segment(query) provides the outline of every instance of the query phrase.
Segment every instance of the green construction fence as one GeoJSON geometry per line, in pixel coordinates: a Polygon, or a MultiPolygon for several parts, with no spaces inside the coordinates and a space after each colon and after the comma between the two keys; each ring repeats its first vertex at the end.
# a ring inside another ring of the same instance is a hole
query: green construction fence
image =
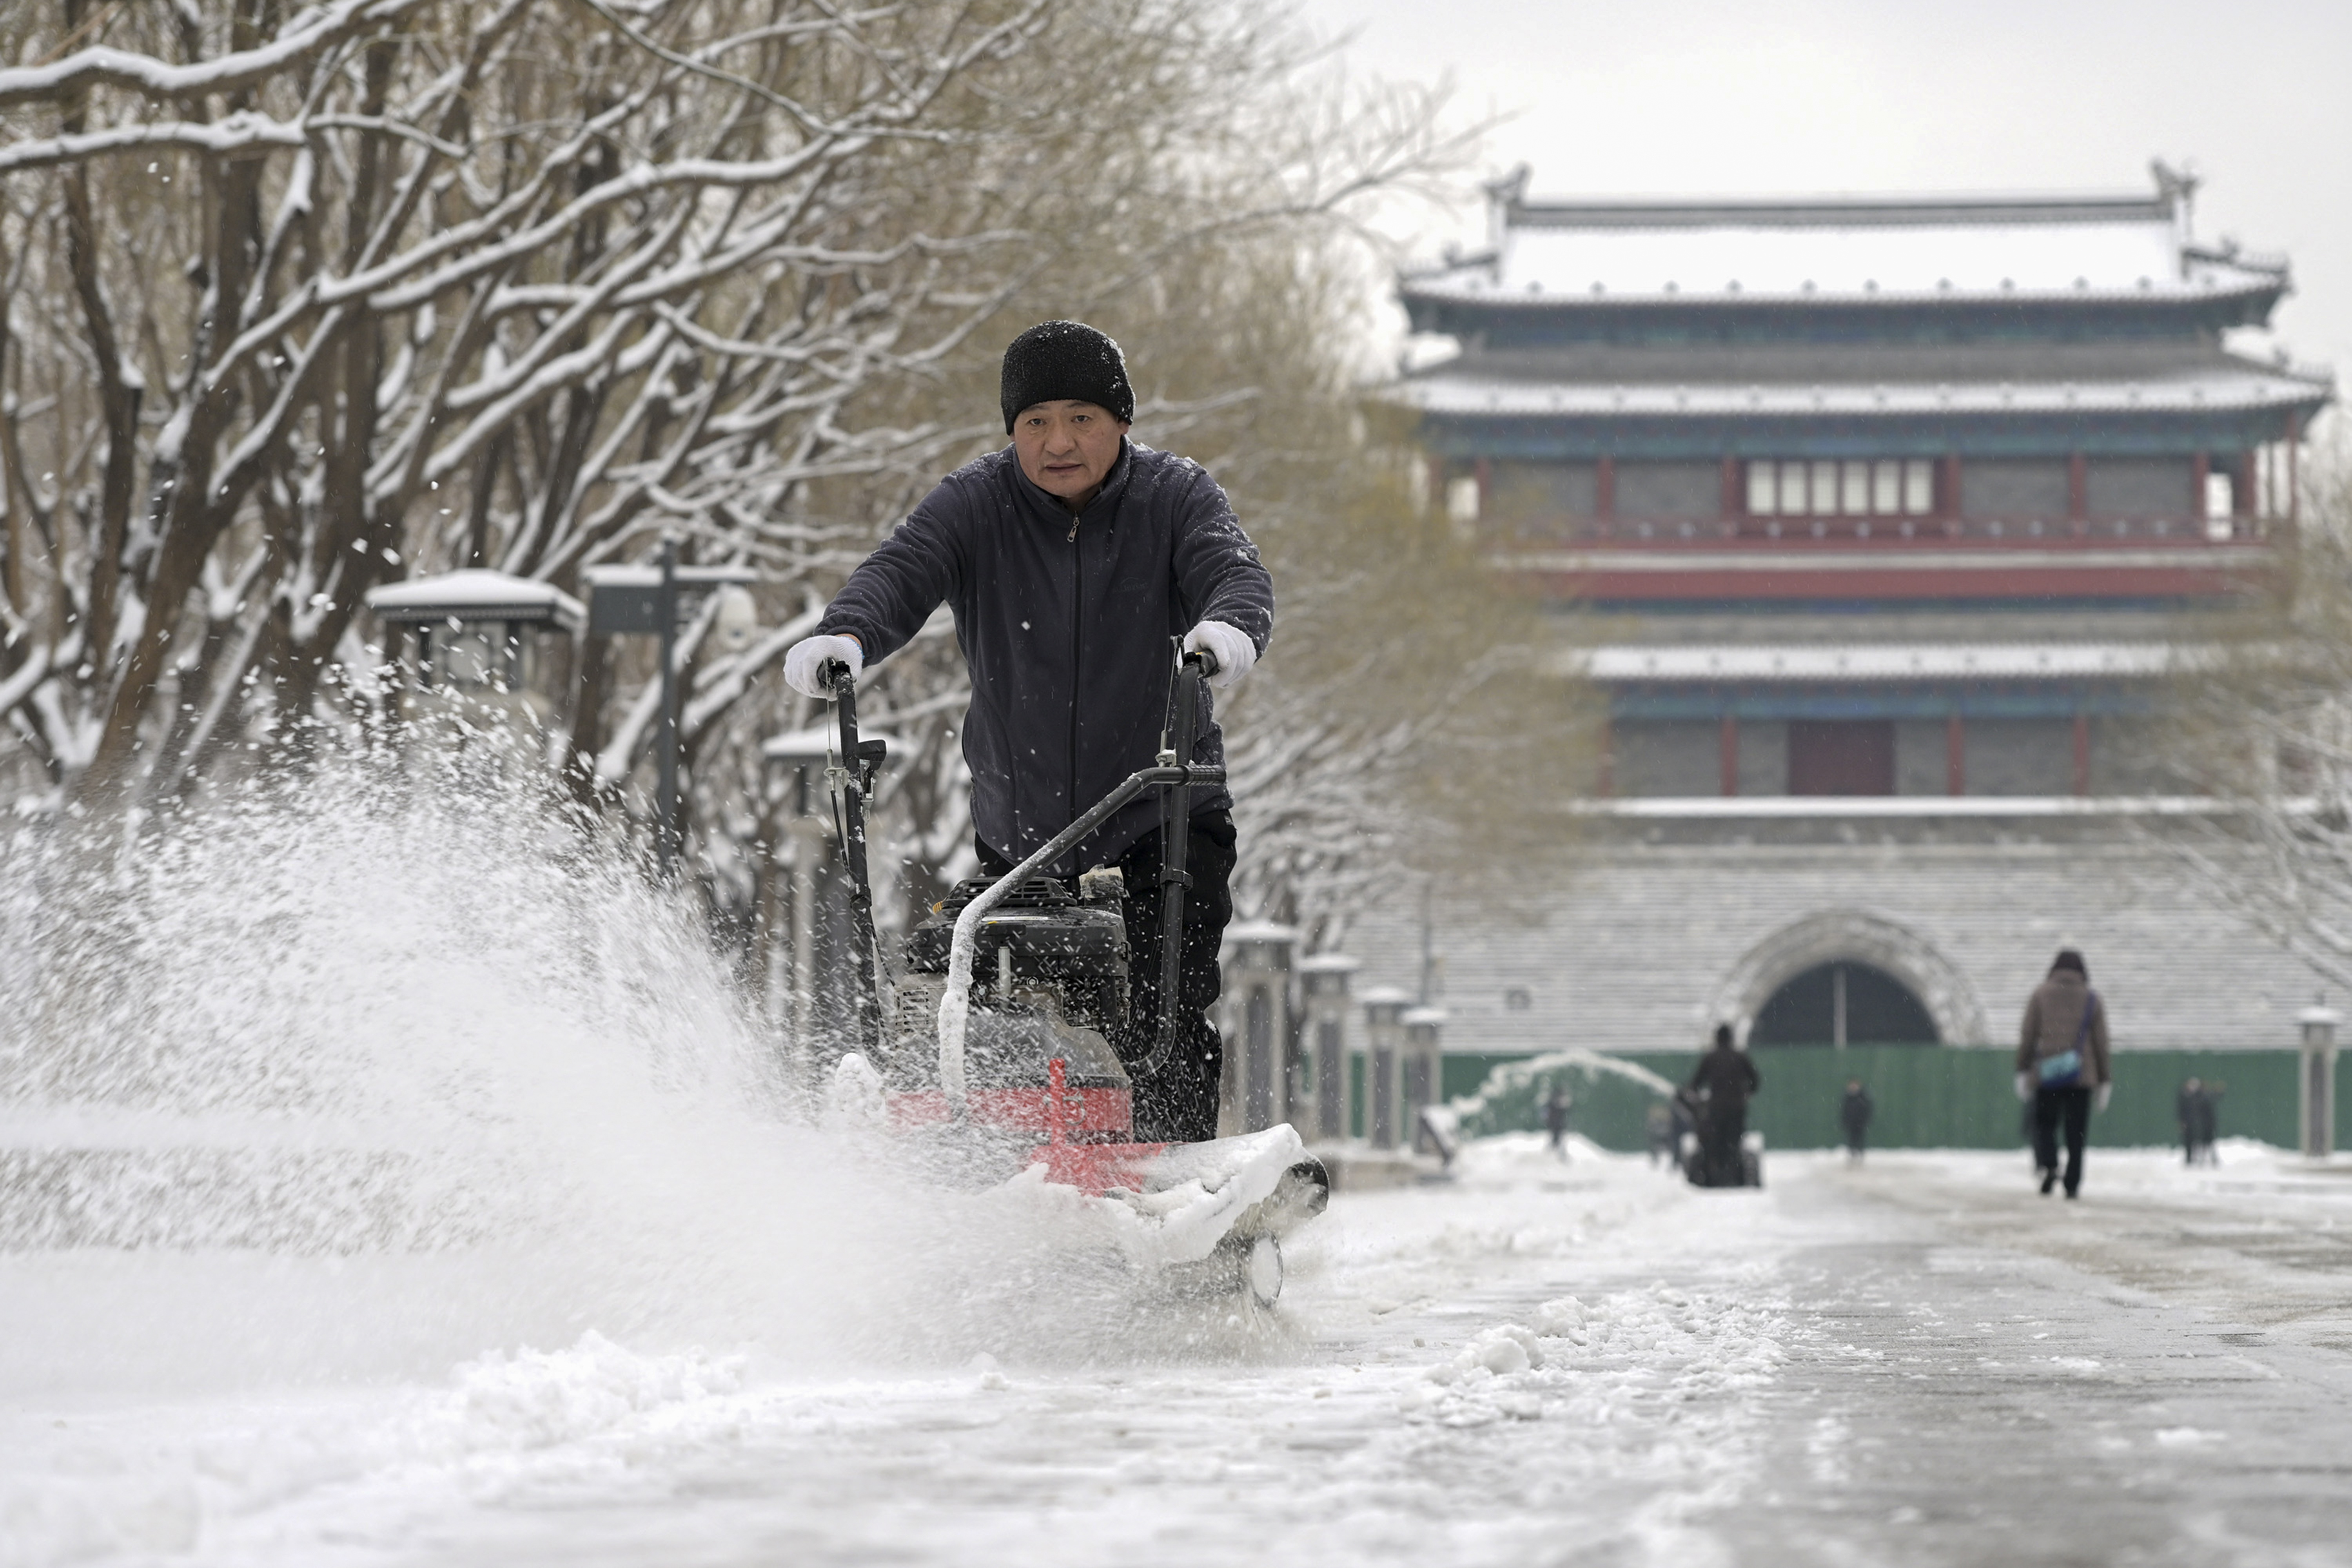
{"type": "MultiPolygon", "coordinates": [[[[1868,1142],[1877,1148],[2014,1148],[2027,1142],[2013,1086],[2013,1053],[2007,1049],[1895,1045],[1761,1047],[1752,1054],[1763,1083],[1749,1110],[1748,1127],[1763,1133],[1769,1148],[1795,1149],[1841,1147],[1840,1103],[1846,1081],[1859,1079],[1874,1101],[1868,1142]]],[[[2093,1144],[2125,1147],[2177,1143],[2176,1096],[2189,1076],[2226,1086],[2219,1109],[2219,1135],[2250,1137],[2291,1149],[2298,1145],[2300,1053],[2293,1051],[2147,1051],[2116,1052],[2111,1108],[2090,1123],[2093,1144]]],[[[1549,1077],[1556,1075],[1571,1098],[1569,1128],[1608,1149],[1642,1150],[1647,1110],[1656,1095],[1630,1076],[1569,1068],[1491,1100],[1471,1132],[1538,1129],[1549,1077]]],[[[1477,1093],[1496,1067],[1528,1058],[1522,1056],[1457,1054],[1443,1059],[1443,1089],[1448,1100],[1477,1093]]],[[[1608,1053],[1675,1084],[1686,1083],[1699,1058],[1694,1052],[1608,1053]]],[[[2352,1148],[2352,1092],[2336,1095],[2336,1146],[2352,1148]]]]}

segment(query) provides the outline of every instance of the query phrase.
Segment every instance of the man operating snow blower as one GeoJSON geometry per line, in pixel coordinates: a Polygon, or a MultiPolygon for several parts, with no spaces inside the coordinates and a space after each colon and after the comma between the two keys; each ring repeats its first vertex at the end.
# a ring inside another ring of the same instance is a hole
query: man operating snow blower
{"type": "MultiPolygon", "coordinates": [[[[1195,462],[1129,440],[1135,401],[1118,345],[1091,326],[1055,320],[1020,333],[1003,356],[1000,401],[1011,445],[950,473],[845,582],[813,635],[787,653],[784,676],[798,691],[824,698],[828,666],[845,665],[851,675],[902,647],[942,602],[950,607],[973,690],[963,731],[977,850],[983,874],[1003,877],[1133,773],[1152,766],[1166,736],[1176,645],[1213,660],[1213,686],[1228,689],[1245,675],[1271,637],[1273,584],[1221,487],[1195,462]]],[[[1192,788],[1184,868],[1176,1049],[1150,1063],[1162,1003],[1158,967],[1138,962],[1129,981],[1131,1026],[1116,1045],[1135,1082],[1135,1131],[1143,1140],[1193,1143],[1215,1137],[1223,1043],[1204,1015],[1222,989],[1217,962],[1236,852],[1230,796],[1222,784],[1192,788]]],[[[1162,806],[1148,794],[1123,806],[1046,869],[1064,879],[1103,866],[1121,870],[1129,949],[1139,955],[1161,950],[1162,806]]],[[[1223,766],[1222,732],[1203,715],[1189,763],[1223,766]]]]}

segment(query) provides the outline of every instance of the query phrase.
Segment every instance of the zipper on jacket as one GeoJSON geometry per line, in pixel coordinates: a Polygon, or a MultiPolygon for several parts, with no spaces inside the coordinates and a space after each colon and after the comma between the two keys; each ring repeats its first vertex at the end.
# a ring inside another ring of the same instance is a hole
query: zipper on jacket
{"type": "Polygon", "coordinates": [[[1067,539],[1073,547],[1072,656],[1070,668],[1072,679],[1068,734],[1066,805],[1071,820],[1079,815],[1077,803],[1078,772],[1076,753],[1078,745],[1080,683],[1078,668],[1083,639],[1083,574],[1082,547],[1077,541],[1082,514],[1074,515],[1067,539]]]}

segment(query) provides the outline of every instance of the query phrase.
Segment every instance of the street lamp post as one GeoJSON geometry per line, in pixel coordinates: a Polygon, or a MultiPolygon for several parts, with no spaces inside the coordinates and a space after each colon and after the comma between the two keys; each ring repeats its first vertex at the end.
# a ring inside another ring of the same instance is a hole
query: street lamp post
{"type": "Polygon", "coordinates": [[[676,645],[679,614],[689,597],[756,580],[756,574],[744,567],[678,565],[676,539],[665,539],[656,563],[600,565],[584,568],[581,575],[590,589],[589,630],[597,635],[653,635],[657,636],[660,692],[656,736],[657,794],[655,833],[657,872],[665,881],[673,877],[680,845],[678,776],[679,745],[676,645]]]}
{"type": "MultiPolygon", "coordinates": [[[[827,853],[833,830],[824,804],[830,797],[828,775],[835,763],[835,731],[827,726],[784,732],[768,739],[761,747],[763,761],[785,769],[780,837],[793,842],[788,977],[779,977],[772,950],[769,969],[772,989],[781,993],[785,1005],[773,1020],[789,1030],[794,1081],[806,1081],[814,1025],[816,911],[819,869],[827,853]]],[[[896,751],[896,737],[868,732],[863,738],[881,741],[896,751]]]]}

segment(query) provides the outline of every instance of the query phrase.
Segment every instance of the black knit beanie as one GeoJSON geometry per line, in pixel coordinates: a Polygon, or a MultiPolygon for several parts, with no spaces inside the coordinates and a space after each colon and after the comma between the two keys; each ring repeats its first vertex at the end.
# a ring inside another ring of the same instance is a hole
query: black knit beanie
{"type": "Polygon", "coordinates": [[[2051,973],[2054,974],[2061,970],[2070,970],[2087,978],[2086,965],[2082,954],[2075,949],[2060,950],[2053,962],[2051,973]]]}
{"type": "Polygon", "coordinates": [[[1024,331],[1006,348],[1002,364],[1001,402],[1008,436],[1021,412],[1040,403],[1066,399],[1097,404],[1122,423],[1132,423],[1134,398],[1118,346],[1112,339],[1092,327],[1068,321],[1049,321],[1024,331]]]}

